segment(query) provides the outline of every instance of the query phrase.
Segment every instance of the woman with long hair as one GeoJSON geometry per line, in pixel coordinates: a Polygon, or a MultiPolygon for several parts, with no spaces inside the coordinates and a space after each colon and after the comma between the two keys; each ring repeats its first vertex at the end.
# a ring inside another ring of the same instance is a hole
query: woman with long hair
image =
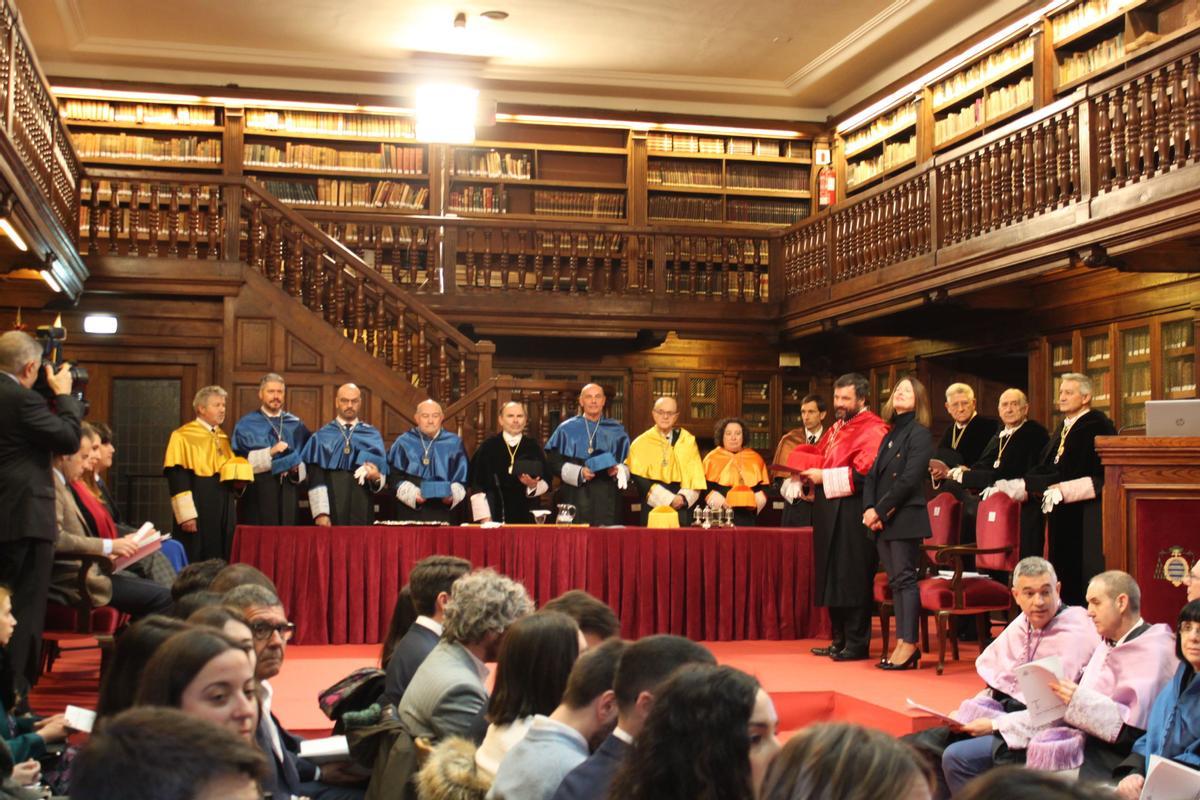
{"type": "Polygon", "coordinates": [[[162,615],[151,615],[133,624],[117,637],[112,660],[102,680],[96,710],[98,720],[114,715],[131,707],[146,665],[161,645],[175,634],[188,630],[191,626],[182,620],[162,615]]]}
{"type": "Polygon", "coordinates": [[[896,647],[890,655],[885,654],[877,666],[885,671],[917,668],[921,653],[917,647],[920,607],[917,574],[922,540],[932,536],[923,486],[933,452],[933,441],[929,427],[931,416],[928,394],[920,381],[910,376],[898,380],[883,409],[882,418],[892,426],[881,442],[874,462],[866,477],[863,492],[863,525],[875,534],[878,552],[887,574],[894,604],[897,633],[896,647]]]}
{"type": "Polygon", "coordinates": [[[517,621],[507,629],[499,650],[494,687],[489,699],[487,714],[489,725],[486,736],[475,755],[476,765],[487,775],[494,776],[504,755],[524,737],[536,715],[549,715],[561,702],[572,667],[586,644],[575,621],[565,614],[555,611],[540,611],[517,621]]]}
{"type": "Polygon", "coordinates": [[[655,702],[635,746],[618,772],[608,795],[611,800],[753,800],[757,797],[768,765],[780,749],[775,737],[778,720],[772,702],[753,677],[727,666],[690,665],[680,668],[655,693],[655,702]]]}

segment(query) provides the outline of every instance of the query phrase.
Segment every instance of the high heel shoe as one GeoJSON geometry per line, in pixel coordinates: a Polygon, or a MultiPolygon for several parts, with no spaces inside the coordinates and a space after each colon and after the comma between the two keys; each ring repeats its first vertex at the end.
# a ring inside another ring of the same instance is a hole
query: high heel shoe
{"type": "Polygon", "coordinates": [[[883,664],[878,665],[880,669],[892,671],[899,670],[917,669],[920,661],[921,651],[917,648],[906,661],[899,663],[888,662],[883,664]]]}

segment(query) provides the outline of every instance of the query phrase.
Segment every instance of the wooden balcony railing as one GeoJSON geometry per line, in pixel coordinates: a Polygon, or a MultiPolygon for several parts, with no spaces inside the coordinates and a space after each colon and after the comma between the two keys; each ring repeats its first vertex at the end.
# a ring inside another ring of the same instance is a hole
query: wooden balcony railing
{"type": "Polygon", "coordinates": [[[561,421],[577,413],[580,387],[578,383],[537,379],[519,379],[502,375],[495,376],[445,409],[446,427],[459,434],[470,447],[476,446],[484,439],[496,432],[499,409],[508,401],[519,401],[525,405],[528,417],[527,431],[544,443],[561,421]]]}

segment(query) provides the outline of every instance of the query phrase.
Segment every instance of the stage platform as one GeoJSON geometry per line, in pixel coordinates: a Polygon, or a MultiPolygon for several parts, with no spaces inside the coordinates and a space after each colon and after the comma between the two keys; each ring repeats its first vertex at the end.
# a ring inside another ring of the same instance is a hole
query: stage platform
{"type": "MultiPolygon", "coordinates": [[[[871,661],[839,663],[809,654],[810,647],[827,643],[819,640],[790,641],[754,641],[705,643],[721,663],[734,666],[756,676],[773,698],[780,716],[781,739],[814,722],[837,720],[857,722],[898,736],[935,725],[933,718],[906,710],[906,697],[940,710],[951,712],[961,700],[982,688],[973,666],[977,646],[963,643],[960,662],[948,662],[943,676],[936,675],[933,658],[926,656],[920,670],[888,673],[876,669],[871,661]]],[[[377,664],[379,645],[290,645],[282,674],[272,681],[275,692],[274,710],[288,729],[311,736],[326,735],[331,725],[317,707],[317,693],[357,668],[377,664]]],[[[67,702],[94,709],[99,661],[98,649],[66,651],[50,675],[44,676],[31,700],[39,713],[58,713],[67,702]]],[[[880,641],[877,635],[874,642],[876,660],[880,641]]]]}

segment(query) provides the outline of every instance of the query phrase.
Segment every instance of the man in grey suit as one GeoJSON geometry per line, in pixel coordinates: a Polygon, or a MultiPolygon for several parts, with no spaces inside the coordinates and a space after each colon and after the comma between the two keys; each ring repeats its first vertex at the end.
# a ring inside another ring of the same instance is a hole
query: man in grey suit
{"type": "Polygon", "coordinates": [[[39,651],[52,566],[56,533],[54,517],[54,479],[50,470],[53,455],[75,453],[79,448],[82,404],[70,395],[73,383],[68,365],[55,372],[44,367],[48,385],[55,395],[53,411],[41,394],[31,390],[42,368],[42,348],[33,338],[18,330],[0,334],[0,583],[11,587],[13,612],[18,622],[7,650],[13,671],[35,684],[39,670],[39,651]]]}
{"type": "Polygon", "coordinates": [[[500,640],[508,626],[533,610],[533,604],[523,585],[490,569],[480,569],[459,578],[454,584],[445,611],[442,639],[417,670],[405,691],[397,714],[405,730],[413,739],[424,738],[436,742],[451,736],[462,736],[480,744],[488,728],[485,714],[488,698],[485,682],[488,673],[485,663],[495,660],[500,640]]]}

